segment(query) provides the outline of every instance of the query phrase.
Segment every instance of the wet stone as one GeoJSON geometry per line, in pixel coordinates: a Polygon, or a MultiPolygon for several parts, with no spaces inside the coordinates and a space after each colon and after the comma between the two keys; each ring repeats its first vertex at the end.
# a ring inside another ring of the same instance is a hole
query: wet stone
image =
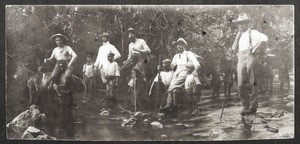
{"type": "Polygon", "coordinates": [[[294,100],[294,95],[288,95],[286,98],[289,100],[294,100]]]}
{"type": "Polygon", "coordinates": [[[34,127],[30,126],[24,131],[24,132],[21,138],[23,139],[30,140],[56,140],[56,138],[48,135],[44,132],[34,127]]]}
{"type": "Polygon", "coordinates": [[[271,118],[279,118],[285,115],[283,114],[286,113],[282,110],[278,111],[277,111],[271,115],[271,118]]]}
{"type": "Polygon", "coordinates": [[[294,106],[294,102],[290,102],[285,105],[291,108],[295,107],[294,106]]]}
{"type": "Polygon", "coordinates": [[[151,123],[152,128],[155,129],[160,129],[164,128],[162,124],[159,122],[154,121],[154,122],[151,123]]]}
{"type": "Polygon", "coordinates": [[[43,127],[46,122],[46,115],[40,112],[37,106],[35,105],[31,105],[29,109],[24,111],[21,113],[16,117],[9,123],[7,124],[7,128],[11,129],[15,132],[21,134],[30,126],[34,126],[39,127],[37,128],[43,127]]]}

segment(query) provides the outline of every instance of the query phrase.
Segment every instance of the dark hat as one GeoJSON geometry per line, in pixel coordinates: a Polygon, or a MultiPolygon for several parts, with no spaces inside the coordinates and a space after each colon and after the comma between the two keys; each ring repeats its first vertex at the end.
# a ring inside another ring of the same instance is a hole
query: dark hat
{"type": "Polygon", "coordinates": [[[109,33],[105,32],[101,35],[101,37],[106,36],[106,37],[110,37],[109,33]]]}
{"type": "Polygon", "coordinates": [[[188,45],[185,39],[181,38],[177,38],[179,39],[177,41],[173,41],[172,44],[173,45],[175,46],[176,45],[180,43],[182,43],[186,45],[187,46],[188,45]]]}
{"type": "Polygon", "coordinates": [[[171,60],[169,59],[165,59],[161,62],[164,63],[171,63],[171,60]]]}
{"type": "Polygon", "coordinates": [[[240,14],[239,15],[239,16],[237,20],[233,20],[232,22],[238,24],[244,23],[248,23],[253,21],[250,16],[249,17],[246,13],[242,13],[240,14]]]}
{"type": "Polygon", "coordinates": [[[63,35],[59,33],[52,35],[50,39],[52,41],[54,41],[56,37],[60,37],[64,39],[64,41],[68,41],[67,40],[66,36],[63,35]]]}

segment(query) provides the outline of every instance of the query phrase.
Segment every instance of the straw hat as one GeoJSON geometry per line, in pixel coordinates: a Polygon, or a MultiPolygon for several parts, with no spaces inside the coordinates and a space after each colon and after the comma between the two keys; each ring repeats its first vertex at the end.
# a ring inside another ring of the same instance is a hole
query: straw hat
{"type": "Polygon", "coordinates": [[[106,36],[106,37],[110,37],[110,34],[108,32],[104,32],[101,36],[101,37],[106,36]]]}
{"type": "Polygon", "coordinates": [[[165,59],[161,62],[164,63],[171,63],[171,60],[169,59],[165,59]]]}
{"type": "Polygon", "coordinates": [[[64,41],[68,41],[67,40],[66,36],[63,35],[59,33],[52,35],[50,39],[52,41],[54,41],[56,37],[60,37],[64,39],[64,41]]]}
{"type": "Polygon", "coordinates": [[[239,16],[237,20],[234,20],[231,22],[239,24],[240,23],[248,23],[253,21],[250,16],[249,17],[246,13],[243,13],[239,14],[239,16]]]}
{"type": "Polygon", "coordinates": [[[187,46],[188,45],[185,39],[181,38],[177,38],[179,39],[176,41],[174,41],[173,40],[172,45],[176,45],[180,43],[182,43],[186,45],[187,46]]]}

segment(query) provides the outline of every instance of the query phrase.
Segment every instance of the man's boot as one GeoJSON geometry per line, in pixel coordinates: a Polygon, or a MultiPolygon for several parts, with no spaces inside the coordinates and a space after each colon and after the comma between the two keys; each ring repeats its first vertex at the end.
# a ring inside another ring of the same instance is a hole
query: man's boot
{"type": "Polygon", "coordinates": [[[169,92],[168,95],[167,99],[166,106],[165,106],[162,108],[160,108],[160,111],[163,111],[170,110],[172,106],[172,92],[169,92]]]}
{"type": "Polygon", "coordinates": [[[179,94],[179,92],[173,92],[173,97],[172,95],[173,101],[173,103],[172,112],[174,116],[177,116],[177,97],[179,94]]]}

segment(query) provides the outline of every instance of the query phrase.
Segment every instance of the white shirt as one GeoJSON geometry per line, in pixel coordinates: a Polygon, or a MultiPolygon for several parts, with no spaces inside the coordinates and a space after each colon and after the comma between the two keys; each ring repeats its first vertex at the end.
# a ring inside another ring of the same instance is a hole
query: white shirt
{"type": "Polygon", "coordinates": [[[146,43],[143,39],[139,39],[137,37],[134,43],[132,41],[129,45],[129,49],[128,58],[127,60],[130,58],[133,53],[140,53],[135,50],[147,50],[150,52],[151,52],[150,49],[146,43]]]}
{"type": "Polygon", "coordinates": [[[176,72],[179,72],[186,69],[186,68],[185,64],[189,61],[194,64],[195,69],[196,68],[200,67],[200,65],[197,59],[196,58],[195,54],[193,52],[184,50],[182,53],[176,54],[173,58],[171,64],[171,68],[173,69],[176,65],[177,67],[176,72]]]}
{"type": "Polygon", "coordinates": [[[84,71],[85,76],[90,77],[94,75],[94,67],[93,63],[89,64],[84,64],[83,69],[83,73],[84,71]]]}
{"type": "Polygon", "coordinates": [[[120,76],[120,73],[118,64],[115,62],[110,63],[109,61],[107,68],[106,75],[107,76],[120,76]]]}
{"type": "MultiPolygon", "coordinates": [[[[250,48],[249,34],[250,30],[249,28],[247,31],[243,32],[239,40],[239,50],[240,52],[246,50],[250,48]]],[[[261,33],[256,30],[251,30],[251,39],[252,47],[254,47],[260,42],[264,41],[264,42],[268,40],[268,38],[265,34],[261,33]]]]}
{"type": "Polygon", "coordinates": [[[71,57],[69,56],[73,56],[75,53],[70,46],[65,46],[62,48],[58,47],[54,48],[54,50],[52,52],[51,58],[54,57],[57,61],[64,60],[70,60],[71,57]]]}
{"type": "MultiPolygon", "coordinates": [[[[166,85],[170,85],[170,81],[171,82],[174,71],[171,70],[167,72],[165,71],[161,71],[160,73],[160,77],[162,81],[163,84],[166,85]]],[[[154,79],[154,82],[158,82],[158,73],[157,75],[154,79]]]]}
{"type": "Polygon", "coordinates": [[[108,42],[104,43],[103,44],[99,49],[97,57],[94,65],[100,69],[106,70],[107,68],[107,64],[108,66],[109,62],[107,58],[107,56],[110,52],[114,53],[114,59],[117,59],[121,57],[120,53],[119,52],[116,48],[114,48],[116,47],[108,42]]]}

